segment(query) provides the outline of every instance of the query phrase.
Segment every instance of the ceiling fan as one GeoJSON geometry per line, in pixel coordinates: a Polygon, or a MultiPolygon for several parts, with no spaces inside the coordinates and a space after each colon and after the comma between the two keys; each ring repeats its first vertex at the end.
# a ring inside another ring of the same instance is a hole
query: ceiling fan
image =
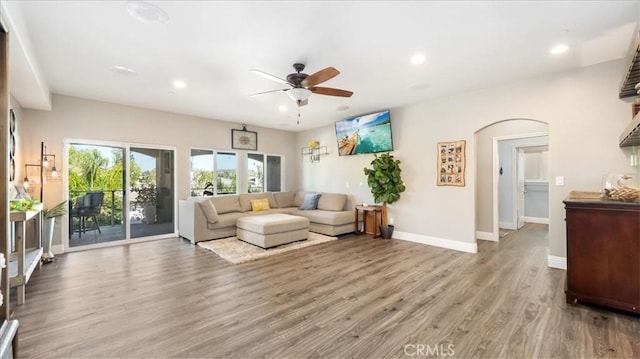
{"type": "Polygon", "coordinates": [[[286,76],[286,80],[257,69],[249,70],[252,72],[271,80],[292,86],[289,88],[274,90],[252,94],[251,97],[276,92],[286,92],[288,96],[294,100],[300,106],[305,106],[308,102],[308,98],[312,93],[324,95],[343,97],[352,97],[353,91],[324,87],[315,86],[336,77],[340,72],[331,66],[310,75],[302,73],[306,65],[297,62],[293,66],[296,72],[286,76]]]}

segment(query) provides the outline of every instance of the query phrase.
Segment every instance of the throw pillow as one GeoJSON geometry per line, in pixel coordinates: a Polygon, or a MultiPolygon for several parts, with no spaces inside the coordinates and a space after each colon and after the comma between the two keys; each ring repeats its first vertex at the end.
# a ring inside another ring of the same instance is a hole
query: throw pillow
{"type": "Polygon", "coordinates": [[[320,196],[319,194],[306,194],[303,201],[302,205],[300,207],[301,210],[314,210],[317,208],[318,200],[320,196]]]}
{"type": "Polygon", "coordinates": [[[269,204],[269,199],[267,198],[262,198],[264,199],[252,200],[251,199],[251,204],[253,212],[263,211],[268,210],[270,209],[269,204]]]}
{"type": "Polygon", "coordinates": [[[198,203],[204,214],[206,218],[208,223],[216,223],[218,220],[218,214],[215,207],[211,201],[209,200],[199,201],[198,203]]]}

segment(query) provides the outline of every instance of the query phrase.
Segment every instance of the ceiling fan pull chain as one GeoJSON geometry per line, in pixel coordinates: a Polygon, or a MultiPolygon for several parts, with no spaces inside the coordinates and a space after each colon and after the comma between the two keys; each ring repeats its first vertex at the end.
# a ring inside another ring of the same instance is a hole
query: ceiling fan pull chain
{"type": "MultiPolygon", "coordinates": [[[[300,116],[300,106],[298,106],[298,114],[297,123],[299,126],[300,116]]],[[[298,102],[300,102],[299,99],[298,102]]]]}

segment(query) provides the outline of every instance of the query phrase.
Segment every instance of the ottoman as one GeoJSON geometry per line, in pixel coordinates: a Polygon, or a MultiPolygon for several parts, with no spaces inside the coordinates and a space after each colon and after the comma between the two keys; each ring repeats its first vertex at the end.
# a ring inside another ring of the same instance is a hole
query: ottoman
{"type": "Polygon", "coordinates": [[[309,221],[307,218],[285,214],[268,214],[264,215],[242,217],[238,218],[236,223],[238,239],[266,249],[272,247],[297,241],[307,239],[308,235],[309,221]]]}

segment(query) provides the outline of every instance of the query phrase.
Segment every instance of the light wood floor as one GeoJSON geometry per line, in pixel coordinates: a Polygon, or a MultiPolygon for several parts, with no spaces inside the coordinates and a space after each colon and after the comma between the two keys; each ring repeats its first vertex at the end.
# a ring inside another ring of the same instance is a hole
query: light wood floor
{"type": "Polygon", "coordinates": [[[547,268],[546,225],[527,225],[524,229],[502,238],[500,243],[481,242],[478,254],[469,254],[398,240],[373,239],[366,236],[348,236],[340,240],[240,265],[229,264],[212,253],[177,238],[67,254],[35,273],[27,287],[27,303],[16,310],[15,315],[20,321],[20,358],[78,358],[93,357],[302,358],[307,357],[356,358],[420,357],[436,347],[458,358],[640,358],[640,320],[635,316],[584,305],[569,306],[564,303],[564,271],[547,268]]]}

